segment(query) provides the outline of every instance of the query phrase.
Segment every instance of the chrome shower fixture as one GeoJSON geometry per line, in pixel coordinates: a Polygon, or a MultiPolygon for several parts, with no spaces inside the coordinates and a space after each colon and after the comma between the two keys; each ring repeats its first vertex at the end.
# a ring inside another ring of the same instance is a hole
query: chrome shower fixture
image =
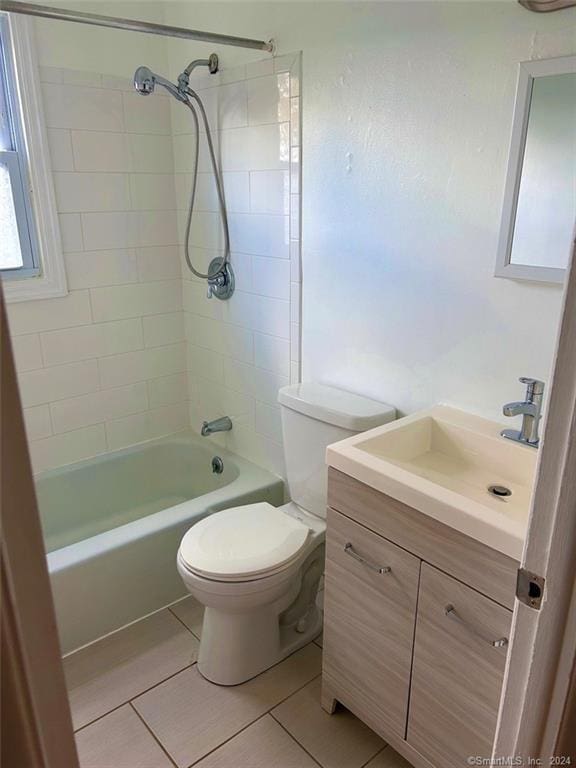
{"type": "Polygon", "coordinates": [[[211,74],[218,73],[218,56],[214,53],[207,59],[192,60],[179,76],[177,85],[145,66],[138,67],[134,75],[134,86],[137,92],[146,96],[154,92],[156,85],[163,87],[173,96],[188,107],[191,113],[195,127],[194,140],[194,167],[192,177],[192,184],[185,237],[185,259],[190,270],[195,276],[208,281],[207,298],[215,297],[221,300],[229,299],[234,291],[235,284],[234,275],[230,261],[230,245],[229,230],[222,177],[216,159],[211,132],[204,106],[199,96],[189,85],[190,74],[197,66],[206,66],[211,74]],[[200,113],[204,127],[218,198],[224,238],[224,256],[215,258],[210,262],[207,273],[203,273],[196,269],[192,263],[189,250],[189,242],[197,183],[200,132],[197,108],[200,113]]]}

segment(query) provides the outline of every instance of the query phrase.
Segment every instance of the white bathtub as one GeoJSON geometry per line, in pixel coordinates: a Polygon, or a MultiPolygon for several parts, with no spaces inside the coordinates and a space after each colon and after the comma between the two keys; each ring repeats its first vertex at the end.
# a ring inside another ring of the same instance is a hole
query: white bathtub
{"type": "Polygon", "coordinates": [[[265,500],[275,505],[283,504],[283,482],[271,473],[188,431],[40,474],[37,478],[37,494],[48,555],[48,562],[63,653],[68,652],[170,603],[186,594],[176,568],[176,552],[182,536],[191,525],[210,513],[227,507],[265,500]],[[222,474],[213,474],[211,464],[214,455],[222,457],[224,468],[222,474]]]}

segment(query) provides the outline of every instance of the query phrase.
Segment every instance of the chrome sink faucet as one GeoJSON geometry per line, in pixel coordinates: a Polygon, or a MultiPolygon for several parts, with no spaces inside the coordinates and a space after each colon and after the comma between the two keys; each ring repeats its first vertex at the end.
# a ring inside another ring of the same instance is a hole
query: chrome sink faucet
{"type": "Polygon", "coordinates": [[[232,429],[232,420],[227,416],[226,416],[210,421],[204,421],[201,428],[201,436],[208,436],[216,432],[229,431],[232,429]]]}
{"type": "Polygon", "coordinates": [[[539,424],[543,402],[544,382],[532,378],[522,377],[518,380],[527,386],[525,401],[508,403],[503,406],[503,415],[510,417],[523,415],[521,430],[504,429],[501,433],[502,437],[537,448],[539,444],[539,424]]]}

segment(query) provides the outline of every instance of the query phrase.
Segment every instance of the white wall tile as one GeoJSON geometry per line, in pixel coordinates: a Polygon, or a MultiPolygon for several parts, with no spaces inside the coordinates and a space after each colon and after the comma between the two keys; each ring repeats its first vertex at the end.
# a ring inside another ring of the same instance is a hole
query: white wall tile
{"type": "Polygon", "coordinates": [[[131,170],[130,150],[129,137],[121,133],[110,133],[91,131],[71,131],[74,166],[77,171],[122,172],[127,172],[131,170]]]}
{"type": "Polygon", "coordinates": [[[205,379],[197,379],[197,406],[204,420],[210,420],[227,414],[233,420],[233,429],[237,429],[240,425],[254,427],[255,402],[253,398],[248,395],[230,389],[205,379]]]}
{"type": "Polygon", "coordinates": [[[129,149],[131,168],[133,172],[152,173],[169,173],[174,171],[172,138],[168,136],[145,134],[132,134],[129,138],[129,149]]]}
{"type": "Polygon", "coordinates": [[[35,473],[62,466],[98,455],[106,451],[106,443],[104,425],[98,425],[39,440],[33,441],[30,445],[30,449],[33,468],[35,473]]]}
{"type": "Polygon", "coordinates": [[[22,373],[19,378],[21,398],[24,406],[29,407],[96,391],[99,385],[96,361],[86,361],[79,363],[74,363],[31,371],[22,373]]]}
{"type": "Polygon", "coordinates": [[[125,126],[128,133],[143,133],[171,135],[170,104],[168,98],[156,93],[153,98],[146,98],[134,91],[121,94],[124,102],[125,126]]]}
{"type": "Polygon", "coordinates": [[[38,69],[39,70],[40,82],[45,83],[63,83],[63,78],[62,69],[60,68],[44,66],[39,66],[38,69]]]}
{"type": "Polygon", "coordinates": [[[127,175],[115,173],[79,173],[55,172],[53,176],[57,208],[61,213],[99,211],[121,211],[130,209],[130,195],[128,179],[127,175]]]}
{"type": "Polygon", "coordinates": [[[187,365],[188,369],[193,375],[213,382],[222,383],[224,380],[224,359],[222,355],[207,349],[191,344],[189,344],[187,365]]]}
{"type": "MultiPolygon", "coordinates": [[[[114,211],[114,212],[81,213],[82,228],[84,236],[85,250],[105,250],[131,248],[137,244],[137,222],[135,213],[114,211]]],[[[69,250],[83,250],[77,247],[69,250]]]]}
{"type": "Polygon", "coordinates": [[[23,409],[27,437],[29,441],[38,440],[52,435],[52,426],[50,416],[49,405],[40,405],[23,409]]]}
{"type": "Polygon", "coordinates": [[[123,131],[124,127],[122,100],[120,93],[108,90],[95,88],[88,88],[80,86],[44,83],[42,87],[44,98],[44,111],[47,128],[61,128],[80,129],[100,131],[123,131]]]}
{"type": "Polygon", "coordinates": [[[59,214],[59,225],[62,247],[64,253],[82,250],[84,246],[83,236],[80,213],[71,213],[69,214],[59,214]]]}
{"type": "Polygon", "coordinates": [[[148,395],[146,383],[142,382],[133,385],[107,390],[64,400],[51,404],[50,408],[54,433],[65,432],[100,423],[132,414],[148,410],[148,395]]]}
{"type": "Polygon", "coordinates": [[[91,72],[80,70],[62,69],[62,83],[70,85],[76,85],[92,87],[102,87],[102,74],[95,72],[91,72]]]}
{"type": "Polygon", "coordinates": [[[186,353],[184,343],[142,350],[99,359],[98,364],[102,389],[110,388],[182,372],[186,371],[186,353]]]}
{"type": "Polygon", "coordinates": [[[176,210],[176,193],[173,173],[167,174],[156,173],[152,174],[140,173],[130,175],[130,192],[132,208],[136,210],[176,210]]]}
{"type": "Polygon", "coordinates": [[[188,399],[188,377],[186,373],[181,373],[150,380],[147,383],[150,407],[154,408],[167,405],[184,402],[188,399]]]}
{"type": "Polygon", "coordinates": [[[249,171],[283,169],[287,169],[289,162],[289,136],[288,123],[274,124],[227,130],[221,132],[221,144],[222,166],[224,171],[249,171]]]}
{"type": "Polygon", "coordinates": [[[147,211],[140,211],[135,214],[136,232],[136,246],[142,246],[173,245],[179,244],[178,235],[177,216],[175,211],[164,211],[151,210],[147,211]]]}
{"type": "MultiPolygon", "coordinates": [[[[231,213],[236,212],[250,212],[249,177],[247,172],[225,172],[223,176],[224,189],[227,211],[231,213]]],[[[198,175],[195,203],[195,211],[219,212],[219,204],[216,185],[213,174],[209,172],[203,172],[198,175]]],[[[176,174],[177,196],[179,209],[187,210],[189,205],[192,174],[176,174]]]]}
{"type": "Polygon", "coordinates": [[[270,406],[256,401],[255,416],[255,426],[256,432],[279,443],[282,443],[282,429],[280,409],[278,406],[270,406]]]}
{"type": "Polygon", "coordinates": [[[116,450],[140,442],[176,432],[186,428],[188,424],[188,415],[186,405],[182,403],[150,410],[144,413],[127,417],[106,423],[106,433],[109,450],[116,450]]]}
{"type": "Polygon", "coordinates": [[[69,329],[41,333],[41,341],[45,363],[49,366],[111,355],[143,348],[143,336],[141,318],[74,327],[69,329]]]}
{"type": "Polygon", "coordinates": [[[70,171],[74,170],[74,166],[71,137],[70,131],[63,129],[47,129],[47,133],[52,171],[70,171]]]}
{"type": "Polygon", "coordinates": [[[284,122],[290,119],[290,101],[289,76],[286,72],[252,79],[246,81],[248,105],[248,125],[256,125],[280,122],[284,122]]]}
{"type": "Polygon", "coordinates": [[[297,282],[292,282],[290,285],[290,315],[291,323],[300,323],[301,292],[301,284],[297,282]]]}
{"type": "Polygon", "coordinates": [[[289,222],[287,216],[256,214],[229,214],[230,237],[233,250],[250,254],[289,259],[289,222]]]}
{"type": "Polygon", "coordinates": [[[43,367],[43,363],[40,342],[40,338],[38,334],[25,334],[27,335],[15,336],[12,337],[12,348],[15,360],[15,365],[18,373],[43,367]]]}
{"type": "Polygon", "coordinates": [[[224,321],[240,326],[249,328],[255,331],[288,339],[289,335],[289,302],[283,300],[270,298],[236,291],[231,298],[222,309],[224,321]]]}
{"type": "Polygon", "coordinates": [[[245,65],[246,69],[246,78],[251,78],[260,77],[273,74],[274,70],[274,61],[272,57],[264,59],[258,61],[250,62],[245,65]]]}
{"type": "Polygon", "coordinates": [[[155,347],[184,341],[185,337],[183,312],[162,314],[145,317],[143,318],[144,342],[146,347],[155,347]]]}
{"type": "Polygon", "coordinates": [[[287,300],[290,299],[290,263],[288,260],[254,256],[252,263],[253,268],[252,283],[252,291],[260,295],[287,300]]]}
{"type": "Polygon", "coordinates": [[[29,302],[13,303],[8,306],[8,311],[11,333],[16,335],[89,324],[92,319],[88,291],[72,291],[66,296],[61,298],[38,300],[29,302]]]}
{"type": "Polygon", "coordinates": [[[69,288],[78,289],[138,282],[139,278],[138,259],[135,250],[126,249],[122,250],[112,250],[90,251],[66,254],[65,261],[69,288]]]}
{"type": "Polygon", "coordinates": [[[289,171],[255,171],[250,173],[250,209],[252,213],[278,214],[283,215],[289,214],[290,199],[289,171]]]}
{"type": "Polygon", "coordinates": [[[243,362],[252,363],[254,358],[253,341],[253,335],[250,330],[227,324],[214,320],[196,315],[187,315],[185,319],[186,335],[188,341],[199,346],[221,353],[243,362]]]}
{"type": "Polygon", "coordinates": [[[223,67],[219,72],[221,84],[227,84],[240,81],[246,79],[246,66],[242,64],[227,68],[223,67]]]}
{"type": "Polygon", "coordinates": [[[265,369],[285,377],[289,377],[290,365],[290,343],[288,340],[262,334],[254,333],[255,366],[265,369]]]}
{"type": "Polygon", "coordinates": [[[139,277],[142,282],[146,282],[181,279],[181,265],[178,246],[173,245],[163,246],[164,245],[156,246],[138,247],[136,251],[138,264],[139,277]]]}
{"type": "Polygon", "coordinates": [[[107,321],[153,314],[160,314],[178,311],[182,308],[182,290],[179,281],[160,281],[156,282],[106,287],[90,289],[94,318],[95,322],[107,321]]]}
{"type": "Polygon", "coordinates": [[[227,387],[250,395],[257,400],[270,405],[276,405],[278,389],[288,383],[287,377],[280,376],[242,363],[224,358],[224,382],[227,387]]]}
{"type": "Polygon", "coordinates": [[[198,282],[184,281],[183,286],[183,306],[186,311],[191,312],[214,319],[222,319],[222,304],[219,300],[212,298],[208,299],[207,294],[206,285],[198,282]]]}

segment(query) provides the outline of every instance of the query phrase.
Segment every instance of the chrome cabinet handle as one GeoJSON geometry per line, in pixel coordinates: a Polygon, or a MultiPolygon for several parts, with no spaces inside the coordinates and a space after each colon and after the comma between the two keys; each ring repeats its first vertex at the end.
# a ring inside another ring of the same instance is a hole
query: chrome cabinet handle
{"type": "Polygon", "coordinates": [[[344,547],[344,552],[352,557],[356,560],[364,565],[370,569],[380,574],[385,574],[391,572],[391,567],[387,566],[379,566],[365,559],[355,552],[351,543],[346,543],[344,547]]]}
{"type": "Polygon", "coordinates": [[[454,619],[458,622],[471,633],[494,648],[500,648],[508,646],[508,639],[504,637],[495,640],[491,640],[485,637],[472,626],[458,615],[455,608],[452,604],[448,604],[445,608],[445,615],[450,618],[454,619]]]}

